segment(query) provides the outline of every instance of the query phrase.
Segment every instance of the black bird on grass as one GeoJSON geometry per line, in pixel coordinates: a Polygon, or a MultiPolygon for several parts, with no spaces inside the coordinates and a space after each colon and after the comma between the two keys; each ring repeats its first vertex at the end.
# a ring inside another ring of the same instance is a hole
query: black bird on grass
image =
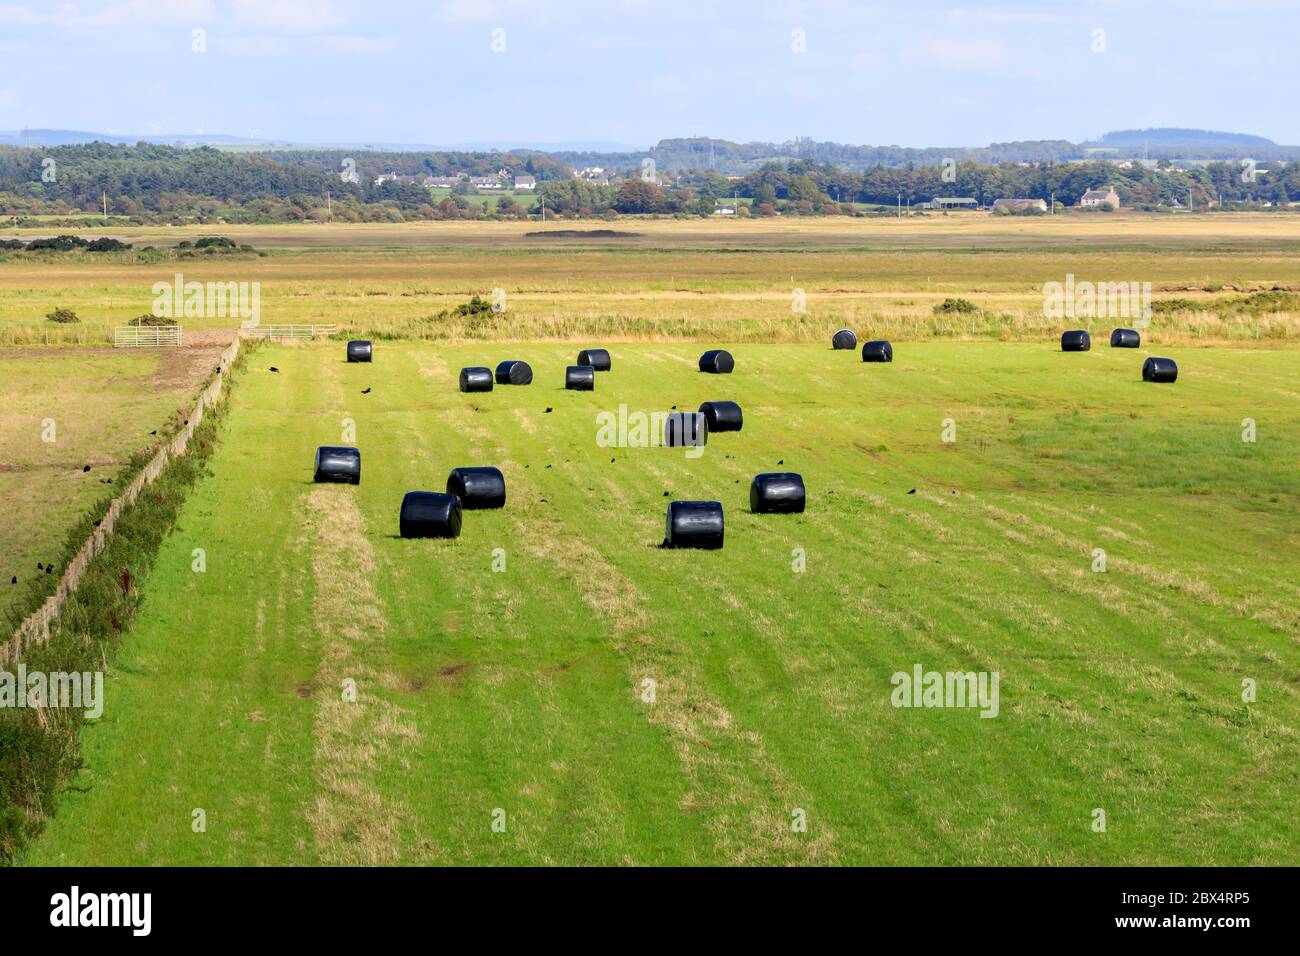
{"type": "Polygon", "coordinates": [[[87,464],[83,466],[83,473],[87,473],[91,471],[91,465],[87,464]]]}
{"type": "Polygon", "coordinates": [[[550,413],[553,411],[552,407],[547,407],[544,413],[550,413]]]}
{"type": "Polygon", "coordinates": [[[363,389],[362,394],[369,394],[371,391],[371,387],[366,387],[368,388],[363,389]]]}
{"type": "Polygon", "coordinates": [[[11,577],[11,585],[16,585],[17,583],[17,578],[18,577],[15,576],[11,577]]]}
{"type": "Polygon", "coordinates": [[[268,368],[270,372],[278,372],[279,370],[276,366],[272,366],[268,368]]]}

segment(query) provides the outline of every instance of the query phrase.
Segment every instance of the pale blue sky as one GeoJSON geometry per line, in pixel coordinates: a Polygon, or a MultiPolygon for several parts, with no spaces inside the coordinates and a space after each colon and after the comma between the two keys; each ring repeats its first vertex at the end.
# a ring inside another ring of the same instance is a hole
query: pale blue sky
{"type": "Polygon", "coordinates": [[[597,141],[647,145],[670,136],[709,135],[741,141],[781,141],[799,136],[853,143],[919,146],[974,145],[1018,139],[1081,139],[1120,127],[1183,126],[1256,133],[1286,144],[1300,144],[1300,112],[1293,107],[1300,71],[1293,44],[1300,18],[1295,0],[1230,0],[1126,2],[784,2],[452,0],[423,2],[272,0],[113,0],[73,3],[45,0],[0,0],[0,129],[36,127],[141,133],[226,133],[302,141],[432,143],[597,141]],[[192,52],[195,29],[206,30],[206,53],[192,52]]]}

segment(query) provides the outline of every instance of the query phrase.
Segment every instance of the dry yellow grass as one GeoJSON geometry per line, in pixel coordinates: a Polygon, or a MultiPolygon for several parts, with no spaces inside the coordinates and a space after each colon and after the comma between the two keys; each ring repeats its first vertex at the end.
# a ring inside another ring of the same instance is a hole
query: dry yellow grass
{"type": "MultiPolygon", "coordinates": [[[[1300,215],[1233,214],[1166,216],[1119,214],[1008,219],[979,215],[901,219],[818,219],[736,222],[649,220],[603,222],[263,226],[114,230],[137,245],[161,245],[215,231],[270,252],[266,255],[144,261],[83,255],[35,260],[12,256],[0,263],[0,344],[107,340],[112,326],[150,310],[158,281],[257,282],[262,322],[335,324],[355,334],[443,340],[675,340],[723,336],[734,341],[818,341],[839,325],[898,338],[963,337],[1051,337],[1064,326],[1043,316],[1043,285],[1073,275],[1080,280],[1150,283],[1153,298],[1186,298],[1199,309],[1161,316],[1147,335],[1152,344],[1284,341],[1296,337],[1300,316],[1287,310],[1241,320],[1222,314],[1218,303],[1239,290],[1300,288],[1300,215]],[[505,313],[486,323],[440,318],[439,313],[495,290],[505,295],[505,313]],[[548,239],[527,234],[611,228],[636,234],[628,238],[548,239]],[[932,307],[950,297],[968,298],[980,309],[977,315],[935,317],[932,307]],[[85,324],[64,328],[43,320],[56,304],[75,309],[85,324]]],[[[238,315],[183,319],[187,331],[238,325],[238,315]]],[[[1102,319],[1095,331],[1126,323],[1102,319]]]]}

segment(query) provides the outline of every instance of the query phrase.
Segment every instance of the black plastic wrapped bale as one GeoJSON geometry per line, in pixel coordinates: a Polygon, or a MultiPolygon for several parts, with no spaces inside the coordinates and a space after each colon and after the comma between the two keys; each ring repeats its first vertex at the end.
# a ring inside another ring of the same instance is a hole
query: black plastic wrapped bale
{"type": "Polygon", "coordinates": [[[314,464],[314,481],[318,483],[330,482],[360,484],[361,462],[359,448],[343,446],[321,446],[316,449],[314,464]]]}
{"type": "Polygon", "coordinates": [[[1061,351],[1066,352],[1074,352],[1089,351],[1091,346],[1090,333],[1085,330],[1071,330],[1063,333],[1061,339],[1061,351]]]}
{"type": "Polygon", "coordinates": [[[719,349],[705,351],[699,360],[699,369],[703,372],[718,374],[730,374],[734,369],[734,360],[729,352],[719,349]]]}
{"type": "Polygon", "coordinates": [[[855,333],[849,329],[840,329],[833,334],[832,341],[832,348],[836,350],[852,350],[856,348],[857,344],[857,338],[855,333]]]}
{"type": "Polygon", "coordinates": [[[595,378],[595,368],[588,365],[567,366],[565,378],[565,388],[571,390],[583,390],[590,391],[594,390],[595,378]]]}
{"type": "Polygon", "coordinates": [[[1117,328],[1112,331],[1110,338],[1110,346],[1114,348],[1136,348],[1140,347],[1140,335],[1138,331],[1131,329],[1117,328]]]}
{"type": "Polygon", "coordinates": [[[347,343],[346,353],[347,357],[347,362],[372,362],[372,342],[368,340],[352,340],[347,343]]]}
{"type": "Polygon", "coordinates": [[[612,366],[610,354],[607,349],[599,348],[583,349],[578,355],[576,364],[580,366],[590,366],[597,371],[610,371],[612,366]]]}
{"type": "Polygon", "coordinates": [[[699,447],[707,445],[709,427],[706,416],[702,413],[672,412],[665,418],[664,433],[664,446],[669,447],[699,447]]]}
{"type": "Polygon", "coordinates": [[[892,362],[893,358],[892,344],[886,340],[872,340],[865,343],[862,348],[862,361],[867,362],[892,362]]]}
{"type": "Polygon", "coordinates": [[[493,388],[493,375],[492,370],[486,367],[467,367],[461,369],[459,376],[459,386],[461,392],[490,392],[493,388]]]}
{"type": "Polygon", "coordinates": [[[706,417],[708,432],[741,431],[743,426],[743,416],[741,407],[736,403],[731,401],[703,402],[698,411],[706,417]]]}
{"type": "Polygon", "coordinates": [[[399,523],[401,538],[455,538],[459,536],[462,523],[462,500],[455,495],[432,492],[414,491],[405,494],[402,502],[399,523]]]}
{"type": "Polygon", "coordinates": [[[801,474],[790,472],[759,473],[752,480],[750,490],[750,509],[756,513],[802,513],[805,509],[806,494],[803,480],[801,474]]]}
{"type": "Polygon", "coordinates": [[[669,502],[666,521],[666,534],[663,546],[669,548],[688,548],[719,549],[723,547],[724,529],[723,505],[717,501],[690,501],[678,500],[669,502]]]}
{"type": "Polygon", "coordinates": [[[1178,374],[1178,367],[1172,358],[1151,356],[1147,358],[1143,364],[1142,375],[1144,381],[1162,383],[1171,383],[1176,381],[1178,374]]]}
{"type": "Polygon", "coordinates": [[[530,366],[525,362],[517,360],[507,360],[498,364],[495,371],[496,383],[506,385],[529,385],[532,380],[532,371],[530,366]]]}
{"type": "Polygon", "coordinates": [[[503,474],[498,468],[491,466],[461,467],[453,469],[449,475],[446,487],[447,493],[455,495],[461,499],[463,506],[466,510],[474,510],[500,508],[504,507],[506,499],[506,487],[503,474]]]}

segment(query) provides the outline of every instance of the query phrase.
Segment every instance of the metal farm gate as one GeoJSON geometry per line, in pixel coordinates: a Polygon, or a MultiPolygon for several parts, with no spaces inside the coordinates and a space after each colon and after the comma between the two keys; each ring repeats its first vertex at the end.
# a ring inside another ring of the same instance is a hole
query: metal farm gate
{"type": "Polygon", "coordinates": [[[119,348],[156,347],[180,347],[182,343],[182,328],[178,325],[173,326],[119,326],[114,328],[114,347],[119,348]]]}

